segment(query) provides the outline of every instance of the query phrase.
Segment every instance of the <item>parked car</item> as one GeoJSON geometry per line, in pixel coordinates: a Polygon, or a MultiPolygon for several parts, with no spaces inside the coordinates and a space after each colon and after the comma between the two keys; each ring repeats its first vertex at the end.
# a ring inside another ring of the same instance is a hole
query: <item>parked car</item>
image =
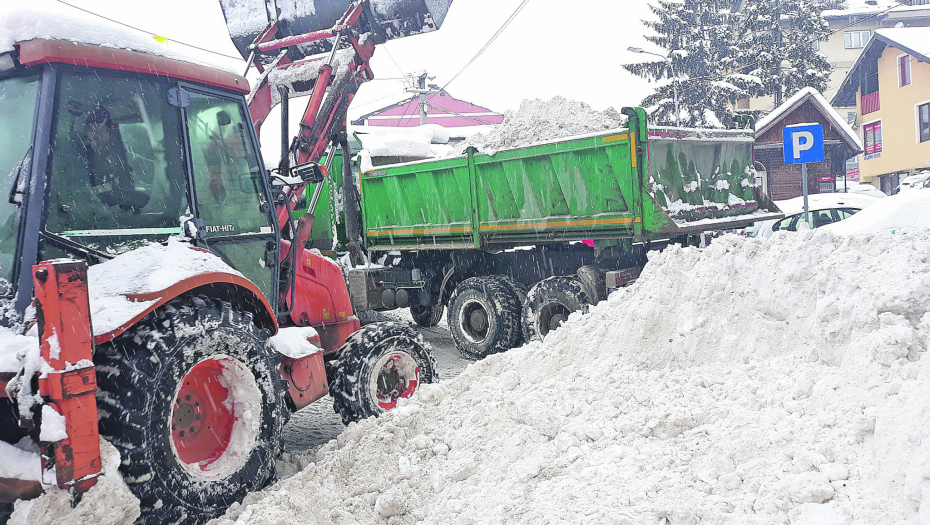
{"type": "MultiPolygon", "coordinates": [[[[811,217],[810,226],[816,228],[844,220],[880,199],[876,197],[860,193],[831,193],[810,195],[808,202],[811,217]]],[[[778,230],[796,231],[800,223],[804,221],[804,206],[803,197],[775,202],[785,215],[783,219],[758,222],[752,227],[752,231],[747,231],[747,235],[767,238],[778,230]]]]}
{"type": "Polygon", "coordinates": [[[922,171],[904,178],[899,184],[894,193],[897,193],[914,189],[930,188],[930,170],[922,170],[922,171]]]}
{"type": "Polygon", "coordinates": [[[829,226],[827,230],[839,235],[867,234],[881,232],[889,232],[897,234],[902,234],[923,229],[930,229],[930,191],[906,191],[899,194],[880,200],[848,221],[829,226]]]}

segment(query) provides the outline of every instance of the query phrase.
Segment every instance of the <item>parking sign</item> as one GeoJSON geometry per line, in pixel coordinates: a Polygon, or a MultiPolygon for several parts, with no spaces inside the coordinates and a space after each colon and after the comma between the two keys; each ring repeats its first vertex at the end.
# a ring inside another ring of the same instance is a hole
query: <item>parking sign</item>
{"type": "Polygon", "coordinates": [[[787,126],[783,129],[784,161],[785,165],[794,164],[800,164],[814,162],[823,162],[825,158],[823,128],[821,124],[802,124],[798,125],[787,126]]]}

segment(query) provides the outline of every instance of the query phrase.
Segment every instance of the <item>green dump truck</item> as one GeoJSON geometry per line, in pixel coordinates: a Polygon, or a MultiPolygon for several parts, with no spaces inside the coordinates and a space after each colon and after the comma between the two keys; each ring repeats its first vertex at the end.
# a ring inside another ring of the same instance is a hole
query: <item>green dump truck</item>
{"type": "MultiPolygon", "coordinates": [[[[357,311],[409,308],[415,320],[424,327],[437,324],[446,306],[449,329],[461,353],[476,359],[517,346],[530,339],[544,337],[574,311],[583,310],[605,298],[610,290],[635,280],[646,260],[645,251],[671,243],[693,243],[703,232],[735,229],[782,215],[754,183],[752,131],[647,128],[645,111],[627,107],[628,128],[487,154],[470,148],[464,156],[380,166],[359,174],[355,184],[346,184],[353,176],[348,170],[326,183],[333,186],[321,199],[312,241],[322,248],[339,243],[353,253],[364,247],[373,263],[354,267],[347,276],[352,302],[357,311]]],[[[330,173],[341,171],[341,159],[336,159],[330,173]]]]}

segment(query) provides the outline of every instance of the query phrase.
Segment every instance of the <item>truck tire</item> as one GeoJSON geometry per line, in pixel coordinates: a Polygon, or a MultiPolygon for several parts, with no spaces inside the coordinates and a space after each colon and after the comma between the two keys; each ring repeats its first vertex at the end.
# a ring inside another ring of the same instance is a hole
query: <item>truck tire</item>
{"type": "Polygon", "coordinates": [[[567,319],[570,313],[577,311],[587,312],[591,302],[582,284],[577,278],[556,276],[548,278],[538,283],[531,289],[523,306],[522,316],[524,334],[526,341],[543,340],[549,332],[557,328],[567,319]]]}
{"type": "Polygon", "coordinates": [[[521,326],[517,331],[511,348],[521,347],[526,342],[522,328],[522,306],[526,299],[528,293],[528,289],[524,284],[509,276],[502,274],[490,276],[490,277],[498,280],[508,287],[513,294],[517,302],[517,316],[521,321],[521,326]]]}
{"type": "Polygon", "coordinates": [[[353,333],[337,352],[335,358],[327,362],[327,374],[330,379],[330,394],[334,400],[334,409],[346,424],[380,414],[395,407],[399,399],[411,397],[420,386],[436,381],[435,362],[428,344],[420,333],[406,324],[391,322],[381,322],[368,325],[353,333]]]}
{"type": "Polygon", "coordinates": [[[440,303],[439,305],[427,306],[410,306],[410,312],[412,317],[417,324],[422,327],[429,328],[438,325],[442,317],[444,308],[440,303]]]}
{"type": "Polygon", "coordinates": [[[223,513],[231,504],[266,485],[275,476],[274,463],[283,448],[282,431],[290,415],[285,403],[286,383],[279,372],[280,356],[265,347],[269,334],[253,325],[251,314],[235,311],[230,304],[203,297],[184,297],[167,304],[109,343],[97,346],[94,357],[97,373],[101,434],[119,450],[122,459],[120,470],[127,484],[141,502],[142,523],[202,523],[223,513]]]}
{"type": "Polygon", "coordinates": [[[520,305],[517,300],[517,295],[502,280],[495,277],[474,277],[465,280],[457,286],[450,299],[448,311],[448,323],[453,340],[460,353],[467,358],[480,359],[492,354],[505,351],[519,344],[521,336],[520,321],[520,305]]]}

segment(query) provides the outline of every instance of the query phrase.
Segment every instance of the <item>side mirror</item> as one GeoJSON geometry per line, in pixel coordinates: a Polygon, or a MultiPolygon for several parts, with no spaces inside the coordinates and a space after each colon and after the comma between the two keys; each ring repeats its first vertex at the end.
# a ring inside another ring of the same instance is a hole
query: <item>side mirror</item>
{"type": "Polygon", "coordinates": [[[319,184],[325,179],[326,173],[325,168],[314,162],[309,162],[291,168],[291,174],[300,178],[304,182],[310,184],[319,184]]]}

